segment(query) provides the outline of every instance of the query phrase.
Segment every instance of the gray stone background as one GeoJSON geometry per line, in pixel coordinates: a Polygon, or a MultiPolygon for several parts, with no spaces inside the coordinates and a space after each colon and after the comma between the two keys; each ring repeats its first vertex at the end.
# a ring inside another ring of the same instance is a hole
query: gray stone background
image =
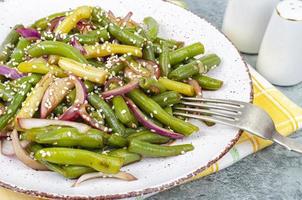
{"type": "MultiPolygon", "coordinates": [[[[180,186],[154,196],[149,200],[180,199],[203,199],[218,200],[222,199],[243,200],[265,200],[269,199],[274,200],[289,200],[293,199],[298,200],[302,200],[302,156],[296,153],[290,152],[277,145],[274,145],[262,151],[248,157],[240,161],[232,166],[217,173],[196,181],[180,186]]],[[[222,22],[227,0],[186,0],[191,11],[201,17],[206,19],[219,29],[221,28],[222,22]]],[[[281,91],[298,105],[302,106],[302,84],[291,87],[278,87],[281,91]]],[[[243,55],[248,63],[255,65],[258,56],[253,56],[243,55]]],[[[292,136],[302,141],[302,131],[301,131],[292,136]]]]}

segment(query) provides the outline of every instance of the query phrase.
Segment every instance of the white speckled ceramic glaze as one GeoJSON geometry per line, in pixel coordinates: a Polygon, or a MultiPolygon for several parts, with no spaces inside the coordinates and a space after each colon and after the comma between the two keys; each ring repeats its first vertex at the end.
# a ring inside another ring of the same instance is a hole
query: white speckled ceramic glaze
{"type": "MultiPolygon", "coordinates": [[[[183,140],[176,141],[179,143],[191,143],[195,146],[195,150],[181,156],[162,159],[144,159],[140,162],[126,167],[122,169],[131,173],[137,177],[138,181],[128,182],[110,179],[102,179],[89,181],[76,188],[71,187],[73,180],[68,180],[52,172],[40,172],[29,169],[16,159],[0,155],[0,185],[16,191],[53,198],[64,198],[79,199],[93,197],[126,198],[149,194],[167,189],[186,181],[195,174],[202,171],[207,166],[214,162],[226,153],[238,139],[240,135],[240,130],[220,125],[209,128],[197,121],[192,122],[201,128],[199,132],[183,140]]],[[[210,72],[211,76],[224,80],[224,85],[222,89],[216,92],[204,92],[205,97],[232,99],[250,102],[252,94],[251,81],[247,69],[238,52],[224,36],[206,21],[179,7],[159,0],[92,0],[88,1],[80,0],[25,0],[6,0],[4,3],[0,2],[0,39],[2,40],[8,32],[10,27],[17,23],[30,24],[35,20],[55,12],[64,11],[82,5],[100,6],[107,10],[111,10],[117,15],[125,15],[129,10],[134,12],[133,18],[137,21],[142,21],[145,16],[152,16],[160,23],[160,36],[184,41],[188,44],[199,41],[205,45],[207,53],[216,52],[223,60],[221,66],[210,72]]]]}

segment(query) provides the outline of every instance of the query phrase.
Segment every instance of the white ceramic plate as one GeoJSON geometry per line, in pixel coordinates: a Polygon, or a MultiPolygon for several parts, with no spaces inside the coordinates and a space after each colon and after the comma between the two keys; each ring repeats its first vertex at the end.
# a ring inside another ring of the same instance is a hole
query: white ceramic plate
{"type": "MultiPolygon", "coordinates": [[[[184,182],[194,175],[200,172],[223,156],[234,144],[242,133],[237,129],[219,125],[209,128],[196,121],[193,122],[200,127],[200,132],[183,140],[177,141],[177,143],[191,143],[195,146],[195,150],[181,156],[162,159],[144,159],[143,161],[124,168],[123,170],[128,171],[136,176],[139,180],[131,182],[126,182],[110,179],[94,180],[87,182],[76,188],[70,187],[74,181],[66,179],[52,172],[40,172],[29,169],[16,159],[0,155],[0,185],[13,190],[29,194],[53,198],[70,198],[78,199],[92,197],[105,198],[103,197],[117,198],[134,197],[140,195],[146,195],[167,189],[184,182]]],[[[220,67],[210,72],[211,76],[224,80],[225,84],[223,88],[216,92],[204,92],[206,97],[241,100],[250,103],[252,94],[251,80],[246,66],[235,47],[218,31],[206,21],[183,9],[160,0],[77,0],[25,0],[8,0],[0,3],[0,39],[2,40],[13,25],[20,23],[29,24],[40,18],[56,12],[63,11],[82,5],[100,6],[107,10],[112,10],[117,16],[123,16],[129,11],[135,12],[133,18],[140,23],[145,16],[152,16],[160,23],[160,35],[167,38],[172,38],[183,41],[187,44],[200,41],[205,45],[207,53],[215,52],[221,57],[223,61],[220,67]]]]}

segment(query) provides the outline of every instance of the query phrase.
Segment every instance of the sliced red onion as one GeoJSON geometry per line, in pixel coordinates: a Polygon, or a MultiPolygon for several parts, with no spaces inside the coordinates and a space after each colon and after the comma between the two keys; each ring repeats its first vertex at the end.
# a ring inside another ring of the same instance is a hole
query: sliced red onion
{"type": "Polygon", "coordinates": [[[40,117],[42,118],[46,118],[60,103],[65,97],[72,88],[74,88],[75,85],[73,81],[68,77],[69,78],[64,78],[56,79],[48,88],[45,92],[41,103],[40,113],[40,117]]]}
{"type": "Polygon", "coordinates": [[[125,17],[120,20],[119,25],[124,26],[126,26],[131,19],[131,18],[133,14],[132,12],[129,12],[125,17]]]}
{"type": "Polygon", "coordinates": [[[198,97],[202,97],[202,89],[199,84],[196,80],[192,79],[193,80],[188,80],[188,82],[193,88],[195,92],[197,98],[198,97]]]}
{"type": "Polygon", "coordinates": [[[43,119],[31,118],[18,118],[17,120],[20,128],[24,129],[28,129],[44,127],[51,126],[67,126],[75,128],[80,132],[82,133],[86,133],[91,127],[85,124],[81,123],[73,122],[58,120],[43,119]]]}
{"type": "Polygon", "coordinates": [[[36,170],[48,170],[46,167],[28,155],[28,154],[23,148],[20,142],[18,134],[15,128],[11,134],[12,142],[15,154],[18,159],[23,163],[29,167],[36,170]]]}
{"type": "Polygon", "coordinates": [[[111,77],[113,78],[108,79],[105,84],[104,87],[104,91],[106,91],[110,90],[110,86],[111,84],[115,84],[122,85],[123,84],[123,80],[121,78],[115,77],[111,77]]]}
{"type": "Polygon", "coordinates": [[[15,30],[23,37],[29,40],[37,40],[41,39],[41,35],[40,34],[36,29],[30,28],[19,28],[15,30]]]}
{"type": "Polygon", "coordinates": [[[17,79],[22,77],[25,75],[23,75],[16,70],[16,69],[3,65],[1,65],[0,68],[0,75],[2,75],[6,77],[7,78],[13,79],[17,79]]]}
{"type": "Polygon", "coordinates": [[[86,105],[84,104],[80,106],[79,112],[78,112],[82,119],[92,126],[93,127],[100,130],[105,132],[109,132],[110,129],[108,127],[104,126],[95,119],[88,114],[86,110],[86,105]]]}
{"type": "Polygon", "coordinates": [[[142,77],[143,76],[136,73],[131,69],[129,67],[125,67],[124,70],[124,77],[125,77],[131,80],[138,79],[142,77]]]}
{"type": "Polygon", "coordinates": [[[130,173],[122,172],[122,171],[115,174],[105,174],[101,172],[94,172],[82,175],[72,186],[75,187],[80,186],[78,185],[88,180],[99,178],[113,178],[128,181],[134,181],[138,179],[130,173]]]}
{"type": "Polygon", "coordinates": [[[80,20],[77,24],[77,26],[76,26],[80,33],[84,34],[89,31],[93,30],[94,26],[90,21],[84,20],[80,20]]]}
{"type": "Polygon", "coordinates": [[[132,100],[126,97],[125,98],[126,102],[129,107],[138,121],[144,126],[154,132],[160,135],[168,137],[174,139],[180,139],[184,137],[182,134],[176,133],[158,126],[151,121],[147,119],[146,119],[144,115],[134,103],[132,100]]]}
{"type": "Polygon", "coordinates": [[[57,17],[53,19],[50,21],[49,30],[52,32],[56,29],[59,24],[65,19],[65,16],[61,16],[57,17]]]}
{"type": "Polygon", "coordinates": [[[84,104],[87,97],[87,90],[85,86],[82,81],[75,76],[74,75],[70,75],[69,78],[74,82],[76,90],[76,96],[74,104],[63,113],[59,118],[61,120],[71,121],[76,119],[79,117],[79,113],[78,113],[80,106],[80,105],[84,104]]]}
{"type": "MultiPolygon", "coordinates": [[[[12,141],[6,139],[2,141],[1,146],[1,153],[6,156],[14,156],[15,154],[15,153],[12,141]]],[[[22,147],[22,148],[26,148],[29,144],[31,142],[24,140],[20,142],[20,143],[22,147]]]]}
{"type": "Polygon", "coordinates": [[[87,53],[85,49],[75,37],[72,37],[70,41],[70,43],[74,48],[78,49],[81,53],[81,54],[85,55],[87,53]]]}
{"type": "Polygon", "coordinates": [[[115,89],[103,92],[101,95],[103,98],[108,99],[109,99],[115,96],[123,95],[138,87],[139,85],[139,81],[137,80],[135,80],[121,87],[119,87],[115,89]]]}
{"type": "Polygon", "coordinates": [[[136,61],[144,67],[148,69],[151,72],[152,76],[156,78],[157,80],[160,76],[160,69],[159,65],[155,62],[148,60],[140,59],[136,59],[136,61]]]}

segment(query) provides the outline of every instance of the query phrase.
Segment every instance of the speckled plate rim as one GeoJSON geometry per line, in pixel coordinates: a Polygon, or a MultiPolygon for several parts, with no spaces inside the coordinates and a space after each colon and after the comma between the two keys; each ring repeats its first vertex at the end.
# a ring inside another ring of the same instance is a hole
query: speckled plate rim
{"type": "MultiPolygon", "coordinates": [[[[235,137],[221,153],[217,157],[210,161],[204,166],[202,166],[196,170],[180,178],[169,183],[166,183],[156,187],[144,189],[139,191],[132,192],[121,194],[111,195],[89,196],[72,196],[53,194],[31,190],[27,190],[20,188],[17,186],[13,186],[4,182],[0,181],[0,187],[16,192],[28,195],[34,197],[46,198],[51,199],[57,199],[78,200],[82,200],[93,199],[97,200],[106,199],[115,199],[132,198],[147,195],[149,195],[165,191],[172,188],[188,182],[195,176],[202,172],[209,167],[214,164],[230,151],[230,150],[237,142],[243,133],[240,129],[235,137]]],[[[254,92],[252,79],[250,71],[247,64],[243,59],[238,50],[235,46],[229,39],[226,35],[225,35],[213,25],[205,19],[196,15],[190,11],[183,9],[185,13],[186,12],[199,18],[200,19],[205,21],[208,25],[213,27],[216,31],[223,35],[225,39],[229,41],[233,47],[237,51],[240,56],[242,62],[243,62],[249,77],[250,83],[250,98],[248,102],[253,103],[254,96],[254,92]]],[[[163,0],[162,0],[164,3],[171,4],[163,0]]],[[[169,5],[172,6],[177,6],[175,5],[169,5]]]]}

